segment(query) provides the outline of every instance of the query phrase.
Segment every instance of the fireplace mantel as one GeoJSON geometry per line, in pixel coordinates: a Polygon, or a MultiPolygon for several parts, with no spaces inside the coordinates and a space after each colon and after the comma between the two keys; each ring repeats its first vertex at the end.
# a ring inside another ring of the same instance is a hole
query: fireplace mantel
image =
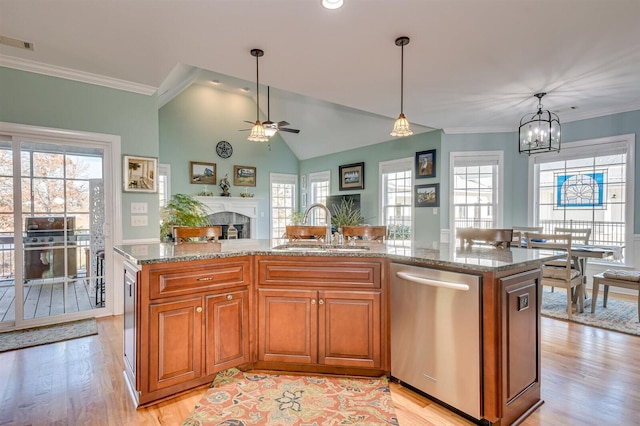
{"type": "Polygon", "coordinates": [[[256,224],[256,220],[258,216],[258,198],[250,197],[245,198],[241,197],[204,196],[194,196],[193,198],[202,203],[205,207],[206,212],[209,214],[214,214],[224,212],[232,212],[244,215],[250,218],[250,232],[251,238],[256,238],[257,233],[256,224]]]}

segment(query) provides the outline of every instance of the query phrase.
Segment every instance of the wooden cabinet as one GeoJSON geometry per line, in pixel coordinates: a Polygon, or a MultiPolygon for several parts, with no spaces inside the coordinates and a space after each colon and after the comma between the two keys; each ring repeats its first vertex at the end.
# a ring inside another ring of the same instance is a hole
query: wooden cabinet
{"type": "Polygon", "coordinates": [[[384,262],[370,259],[318,258],[298,260],[290,258],[266,257],[258,260],[258,359],[261,367],[286,369],[286,363],[297,366],[304,365],[319,367],[317,371],[329,371],[321,367],[347,367],[376,370],[387,370],[383,341],[386,345],[386,311],[383,307],[384,262]]]}
{"type": "MultiPolygon", "coordinates": [[[[252,273],[250,256],[144,265],[138,275],[135,315],[137,335],[134,346],[125,341],[125,361],[135,355],[137,369],[126,368],[130,371],[127,375],[139,405],[147,404],[187,389],[211,382],[217,372],[227,368],[246,364],[251,361],[250,342],[250,308],[252,273]]],[[[125,312],[125,330],[127,326],[127,316],[125,312]]]]}

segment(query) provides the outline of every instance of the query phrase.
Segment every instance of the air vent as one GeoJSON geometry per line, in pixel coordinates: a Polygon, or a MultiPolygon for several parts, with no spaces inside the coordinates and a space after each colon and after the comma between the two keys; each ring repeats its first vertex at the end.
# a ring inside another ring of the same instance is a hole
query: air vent
{"type": "Polygon", "coordinates": [[[10,46],[29,50],[33,51],[34,49],[34,44],[30,42],[20,40],[4,36],[0,36],[0,44],[2,44],[10,46]]]}

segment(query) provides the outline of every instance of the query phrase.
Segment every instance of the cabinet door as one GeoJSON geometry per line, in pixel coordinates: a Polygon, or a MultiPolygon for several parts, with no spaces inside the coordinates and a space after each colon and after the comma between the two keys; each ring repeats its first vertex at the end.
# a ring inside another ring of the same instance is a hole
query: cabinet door
{"type": "Polygon", "coordinates": [[[327,365],[379,368],[381,364],[381,306],[380,292],[334,291],[319,291],[319,329],[318,333],[319,341],[319,363],[327,365]]]}
{"type": "Polygon", "coordinates": [[[202,297],[197,297],[175,302],[152,304],[149,307],[150,318],[149,323],[150,330],[149,349],[149,391],[157,390],[192,380],[201,376],[202,342],[202,297]]]}
{"type": "Polygon", "coordinates": [[[136,304],[137,286],[137,271],[129,265],[125,264],[124,273],[124,340],[123,344],[124,353],[125,371],[131,384],[137,389],[139,389],[139,385],[136,380],[137,376],[137,366],[136,362],[137,346],[137,308],[136,304]]]}
{"type": "Polygon", "coordinates": [[[218,295],[206,297],[205,343],[206,375],[213,374],[224,369],[241,365],[250,361],[249,344],[249,310],[248,289],[218,295]]]}
{"type": "Polygon", "coordinates": [[[259,301],[259,310],[258,314],[259,330],[258,357],[260,361],[288,362],[292,363],[313,364],[317,363],[317,291],[307,290],[294,290],[260,289],[258,293],[259,301]]]}

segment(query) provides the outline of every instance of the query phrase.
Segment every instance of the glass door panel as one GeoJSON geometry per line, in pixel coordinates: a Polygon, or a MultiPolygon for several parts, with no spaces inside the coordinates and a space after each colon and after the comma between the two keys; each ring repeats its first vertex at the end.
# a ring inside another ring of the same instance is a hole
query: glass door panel
{"type": "Polygon", "coordinates": [[[0,326],[13,323],[15,319],[15,269],[14,214],[13,151],[10,137],[0,135],[0,326]]]}

